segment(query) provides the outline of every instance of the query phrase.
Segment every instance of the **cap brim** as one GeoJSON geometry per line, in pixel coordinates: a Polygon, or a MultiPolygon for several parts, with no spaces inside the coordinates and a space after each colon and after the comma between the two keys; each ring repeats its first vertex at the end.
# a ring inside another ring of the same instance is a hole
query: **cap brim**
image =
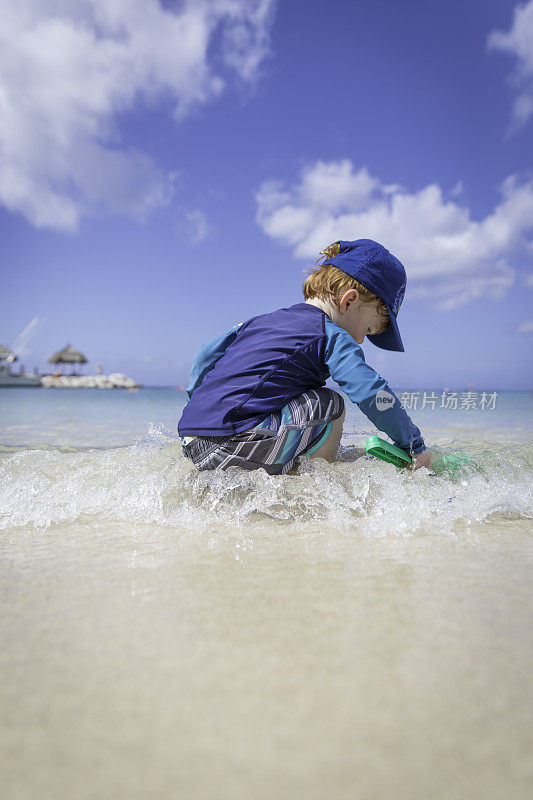
{"type": "Polygon", "coordinates": [[[367,336],[367,339],[379,348],[387,350],[404,352],[404,346],[400,334],[396,317],[387,303],[387,306],[391,323],[391,327],[387,330],[380,334],[367,336]]]}

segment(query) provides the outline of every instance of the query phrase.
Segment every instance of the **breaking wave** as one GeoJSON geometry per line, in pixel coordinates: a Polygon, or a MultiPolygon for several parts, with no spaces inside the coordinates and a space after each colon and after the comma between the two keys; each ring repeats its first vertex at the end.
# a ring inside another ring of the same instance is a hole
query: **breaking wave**
{"type": "MultiPolygon", "coordinates": [[[[340,461],[334,464],[312,459],[303,462],[296,476],[269,476],[262,470],[251,472],[236,470],[198,473],[192,464],[182,456],[178,438],[161,426],[153,427],[130,447],[107,449],[30,449],[2,453],[0,460],[0,529],[47,529],[50,525],[80,521],[123,521],[200,530],[239,525],[253,526],[273,523],[296,526],[320,523],[324,528],[349,529],[368,536],[407,535],[420,529],[453,534],[455,523],[483,522],[494,514],[513,519],[531,519],[533,515],[530,487],[532,475],[531,446],[473,445],[469,450],[484,471],[464,470],[458,477],[438,476],[423,468],[412,474],[371,458],[354,448],[343,448],[340,461]]],[[[444,453],[452,452],[452,448],[437,448],[444,453]]]]}

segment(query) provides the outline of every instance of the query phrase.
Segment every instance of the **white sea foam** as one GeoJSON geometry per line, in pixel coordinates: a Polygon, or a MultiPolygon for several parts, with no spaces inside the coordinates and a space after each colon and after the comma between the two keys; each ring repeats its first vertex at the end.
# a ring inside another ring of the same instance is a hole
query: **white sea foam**
{"type": "Polygon", "coordinates": [[[256,526],[274,521],[292,526],[319,523],[328,528],[352,530],[366,536],[407,535],[420,529],[453,534],[455,522],[485,521],[492,515],[529,519],[533,517],[531,494],[531,446],[499,447],[473,453],[485,472],[466,471],[454,481],[448,477],[432,475],[426,468],[410,473],[354,452],[344,451],[344,460],[334,464],[312,459],[303,462],[297,476],[268,476],[263,470],[252,472],[237,470],[198,473],[192,464],[182,456],[176,437],[160,426],[153,427],[130,448],[66,452],[58,450],[29,449],[3,455],[0,465],[0,528],[48,528],[51,524],[79,521],[124,521],[201,530],[246,524],[256,526]]]}

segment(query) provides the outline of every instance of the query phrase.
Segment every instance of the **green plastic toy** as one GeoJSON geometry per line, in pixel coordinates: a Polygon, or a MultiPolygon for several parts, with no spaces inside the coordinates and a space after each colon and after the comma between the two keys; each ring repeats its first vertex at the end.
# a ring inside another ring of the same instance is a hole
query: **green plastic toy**
{"type": "Polygon", "coordinates": [[[398,467],[405,467],[412,462],[411,456],[407,453],[394,445],[389,443],[377,436],[372,436],[367,438],[366,447],[366,452],[369,454],[398,467]]]}
{"type": "MultiPolygon", "coordinates": [[[[453,453],[440,455],[436,452],[431,462],[430,468],[435,475],[446,475],[451,478],[457,480],[477,472],[484,472],[483,468],[466,452],[460,450],[453,453]]],[[[400,468],[406,467],[414,461],[411,456],[399,448],[377,436],[367,437],[366,448],[367,453],[400,468]]]]}

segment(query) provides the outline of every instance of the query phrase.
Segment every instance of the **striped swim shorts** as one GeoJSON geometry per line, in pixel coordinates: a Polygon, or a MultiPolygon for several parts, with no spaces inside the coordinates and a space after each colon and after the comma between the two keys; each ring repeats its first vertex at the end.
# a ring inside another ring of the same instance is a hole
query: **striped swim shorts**
{"type": "Polygon", "coordinates": [[[239,433],[226,437],[209,437],[199,436],[182,445],[184,455],[193,461],[198,470],[226,469],[235,466],[247,470],[264,469],[270,474],[285,474],[295,465],[299,456],[312,454],[326,441],[331,431],[333,421],[342,415],[344,408],[343,398],[335,391],[323,387],[304,392],[291,400],[278,411],[269,415],[260,424],[239,433]]]}

